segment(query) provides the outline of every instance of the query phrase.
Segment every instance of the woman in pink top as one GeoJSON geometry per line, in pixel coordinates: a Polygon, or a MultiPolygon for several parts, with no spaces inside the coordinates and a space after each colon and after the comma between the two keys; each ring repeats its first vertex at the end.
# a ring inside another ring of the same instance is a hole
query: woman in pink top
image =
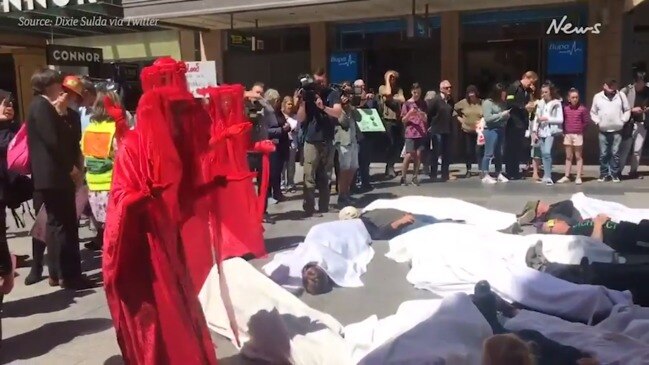
{"type": "Polygon", "coordinates": [[[589,122],[589,111],[580,102],[578,89],[572,88],[568,93],[568,98],[569,104],[564,107],[564,142],[566,158],[565,165],[565,176],[560,179],[557,183],[567,183],[571,181],[570,178],[573,156],[575,157],[577,166],[577,173],[575,183],[579,185],[583,183],[581,177],[583,170],[583,159],[582,155],[584,139],[583,134],[589,122]]]}
{"type": "Polygon", "coordinates": [[[404,103],[401,114],[402,120],[405,126],[405,154],[402,167],[401,185],[406,185],[406,177],[411,159],[414,165],[414,176],[412,180],[412,185],[418,185],[419,164],[421,160],[421,156],[427,145],[427,115],[425,111],[427,108],[425,101],[421,99],[422,90],[418,83],[413,83],[411,90],[412,97],[404,103]]]}

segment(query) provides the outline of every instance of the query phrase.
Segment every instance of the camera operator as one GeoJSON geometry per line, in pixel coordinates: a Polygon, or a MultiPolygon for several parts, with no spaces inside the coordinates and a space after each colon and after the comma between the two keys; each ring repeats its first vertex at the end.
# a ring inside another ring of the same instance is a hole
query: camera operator
{"type": "Polygon", "coordinates": [[[341,96],[340,92],[333,90],[327,86],[326,73],[322,68],[313,73],[313,77],[307,75],[300,77],[301,88],[296,93],[296,103],[298,107],[296,118],[301,125],[304,144],[303,152],[304,172],[304,199],[303,206],[306,216],[318,216],[329,211],[330,192],[329,183],[334,161],[334,128],[342,114],[341,96]],[[315,209],[315,191],[317,187],[319,195],[318,214],[315,209]]]}
{"type": "Polygon", "coordinates": [[[343,109],[343,113],[335,127],[335,133],[334,142],[336,149],[337,161],[338,165],[336,170],[336,174],[338,193],[338,205],[340,209],[353,204],[350,192],[358,166],[359,150],[359,146],[358,142],[360,134],[357,122],[361,120],[361,116],[352,103],[360,104],[360,95],[355,96],[351,82],[344,82],[339,89],[342,92],[341,101],[343,109]]]}
{"type": "MultiPolygon", "coordinates": [[[[360,129],[357,130],[359,143],[359,157],[358,155],[359,164],[357,176],[353,181],[352,191],[357,190],[355,182],[359,180],[361,184],[359,192],[368,192],[373,190],[370,180],[370,169],[372,145],[369,140],[360,129]]],[[[378,104],[373,93],[367,91],[365,82],[361,79],[359,79],[354,82],[354,97],[353,104],[359,109],[378,109],[378,104]],[[356,104],[357,100],[358,98],[358,104],[356,104]]]]}

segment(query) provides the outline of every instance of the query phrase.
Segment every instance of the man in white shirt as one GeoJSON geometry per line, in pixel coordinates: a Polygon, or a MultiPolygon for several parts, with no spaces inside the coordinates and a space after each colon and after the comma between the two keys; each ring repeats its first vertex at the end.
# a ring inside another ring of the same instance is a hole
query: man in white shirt
{"type": "Polygon", "coordinates": [[[614,182],[620,182],[620,147],[622,139],[621,132],[625,123],[629,122],[630,118],[630,108],[626,95],[618,91],[618,86],[617,81],[613,79],[605,80],[602,91],[598,93],[594,96],[590,112],[592,121],[599,127],[600,167],[600,175],[598,181],[603,182],[610,179],[614,182]]]}

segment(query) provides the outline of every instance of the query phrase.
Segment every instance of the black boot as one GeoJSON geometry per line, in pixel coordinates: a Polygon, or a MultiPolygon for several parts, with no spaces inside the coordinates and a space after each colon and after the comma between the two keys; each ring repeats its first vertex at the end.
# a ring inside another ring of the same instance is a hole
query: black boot
{"type": "Polygon", "coordinates": [[[475,285],[474,294],[472,297],[473,304],[478,308],[491,327],[494,334],[500,334],[507,333],[498,320],[497,313],[497,306],[498,300],[496,295],[491,290],[490,284],[486,281],[480,281],[475,285]]]}
{"type": "Polygon", "coordinates": [[[29,274],[25,277],[25,285],[29,286],[36,283],[41,281],[44,278],[42,277],[43,269],[44,255],[46,247],[46,243],[33,239],[32,244],[33,260],[29,274]]]}

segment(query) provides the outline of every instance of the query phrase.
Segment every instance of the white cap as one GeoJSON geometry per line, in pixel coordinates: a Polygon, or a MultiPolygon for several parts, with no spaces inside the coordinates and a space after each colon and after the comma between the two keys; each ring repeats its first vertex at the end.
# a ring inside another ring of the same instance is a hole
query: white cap
{"type": "Polygon", "coordinates": [[[356,208],[352,206],[348,206],[344,208],[339,212],[339,220],[346,220],[355,219],[360,217],[360,211],[356,208]]]}

